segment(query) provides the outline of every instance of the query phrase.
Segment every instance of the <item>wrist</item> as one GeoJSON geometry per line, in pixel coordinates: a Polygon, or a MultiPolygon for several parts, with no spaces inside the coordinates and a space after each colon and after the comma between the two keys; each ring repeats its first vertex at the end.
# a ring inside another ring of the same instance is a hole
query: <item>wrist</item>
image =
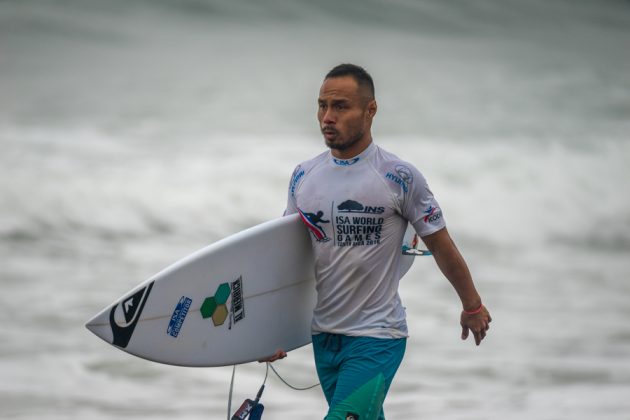
{"type": "Polygon", "coordinates": [[[460,295],[460,298],[462,306],[462,310],[465,312],[471,312],[479,309],[482,304],[482,300],[480,295],[474,291],[470,293],[460,295]]]}
{"type": "Polygon", "coordinates": [[[479,305],[475,307],[472,307],[472,310],[469,306],[468,308],[465,307],[462,312],[467,315],[474,315],[478,314],[482,311],[483,307],[483,303],[479,303],[479,305]]]}

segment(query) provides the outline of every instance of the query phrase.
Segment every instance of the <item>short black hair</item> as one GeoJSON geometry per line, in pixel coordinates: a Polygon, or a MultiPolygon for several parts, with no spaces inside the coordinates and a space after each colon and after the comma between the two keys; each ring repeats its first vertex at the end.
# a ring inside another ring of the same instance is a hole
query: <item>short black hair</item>
{"type": "Polygon", "coordinates": [[[336,66],[327,73],[324,80],[331,78],[350,76],[356,81],[359,86],[367,89],[371,97],[370,99],[374,99],[375,95],[375,92],[373,80],[370,74],[362,67],[354,64],[344,63],[336,66]]]}

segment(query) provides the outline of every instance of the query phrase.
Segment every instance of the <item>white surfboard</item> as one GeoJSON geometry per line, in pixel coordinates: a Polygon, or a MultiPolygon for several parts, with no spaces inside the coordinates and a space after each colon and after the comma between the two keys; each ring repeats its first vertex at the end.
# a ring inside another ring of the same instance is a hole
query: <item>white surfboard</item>
{"type": "MultiPolygon", "coordinates": [[[[279,348],[289,351],[311,342],[310,325],[316,298],[312,250],[309,233],[296,213],[258,225],[212,244],[173,264],[138,286],[104,309],[85,325],[89,330],[107,342],[133,355],[161,363],[184,366],[221,366],[251,362],[271,355],[279,348]]],[[[415,245],[413,228],[409,228],[402,245],[401,272],[405,274],[412,265],[415,245]]]]}

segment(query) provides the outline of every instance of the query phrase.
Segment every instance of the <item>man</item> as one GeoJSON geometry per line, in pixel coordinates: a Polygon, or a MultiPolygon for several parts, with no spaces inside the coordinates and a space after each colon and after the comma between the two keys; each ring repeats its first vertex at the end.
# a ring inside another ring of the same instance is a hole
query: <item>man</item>
{"type": "MultiPolygon", "coordinates": [[[[477,346],[485,337],[491,318],[475,288],[466,264],[447,231],[441,210],[421,173],[416,168],[377,146],[372,142],[371,125],[377,109],[372,78],[362,67],[342,63],[327,74],[319,92],[317,120],[329,151],[301,164],[295,169],[290,184],[286,214],[299,212],[306,226],[310,229],[315,259],[317,301],[312,321],[313,345],[317,372],[330,409],[325,419],[384,419],[382,405],[393,378],[402,360],[408,335],[404,309],[397,291],[400,278],[398,268],[401,255],[401,244],[407,224],[411,223],[433,255],[440,269],[456,290],[463,305],[461,316],[462,339],[466,339],[472,330],[477,346]]],[[[285,357],[286,353],[280,349],[268,362],[285,357]]]]}

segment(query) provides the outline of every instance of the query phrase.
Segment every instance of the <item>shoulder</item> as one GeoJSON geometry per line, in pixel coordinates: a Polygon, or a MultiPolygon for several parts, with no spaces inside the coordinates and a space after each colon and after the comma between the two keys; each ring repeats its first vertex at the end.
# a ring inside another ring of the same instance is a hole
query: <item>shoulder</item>
{"type": "Polygon", "coordinates": [[[384,179],[392,189],[401,189],[406,193],[411,186],[415,183],[423,184],[425,182],[423,176],[417,168],[411,163],[400,158],[396,155],[378,147],[374,157],[374,165],[376,170],[384,179]]]}
{"type": "Polygon", "coordinates": [[[328,154],[328,152],[323,152],[311,159],[302,162],[297,165],[293,171],[292,180],[299,175],[301,178],[306,173],[310,172],[314,168],[326,162],[328,154]]]}
{"type": "Polygon", "coordinates": [[[292,194],[294,193],[297,186],[301,183],[305,176],[309,173],[315,168],[325,163],[329,152],[323,152],[311,159],[302,162],[296,166],[292,174],[289,188],[292,194]]]}
{"type": "Polygon", "coordinates": [[[326,162],[329,155],[329,151],[325,151],[308,160],[302,162],[297,166],[307,169],[311,169],[321,164],[326,162]]]}

